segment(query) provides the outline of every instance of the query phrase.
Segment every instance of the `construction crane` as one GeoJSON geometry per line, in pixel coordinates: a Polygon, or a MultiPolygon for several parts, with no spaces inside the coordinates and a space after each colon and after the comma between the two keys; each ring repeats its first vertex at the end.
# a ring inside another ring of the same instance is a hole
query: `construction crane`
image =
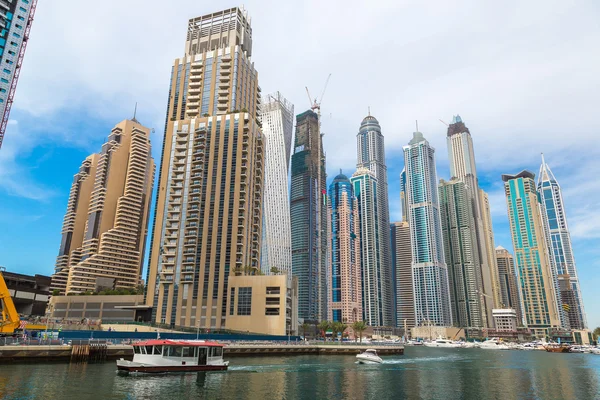
{"type": "Polygon", "coordinates": [[[1,149],[4,136],[8,123],[11,109],[13,102],[25,52],[27,45],[31,28],[32,25],[37,4],[37,0],[31,0],[31,6],[28,18],[24,32],[22,44],[21,44],[15,70],[10,87],[9,92],[0,127],[0,147],[1,149]]]}
{"type": "Polygon", "coordinates": [[[0,335],[11,334],[20,327],[20,320],[9,291],[2,274],[6,269],[0,266],[0,335]]]}
{"type": "Polygon", "coordinates": [[[46,325],[38,325],[28,324],[25,322],[22,323],[16,309],[9,290],[3,277],[2,272],[6,272],[4,267],[0,267],[0,336],[5,335],[12,335],[17,330],[21,329],[22,325],[28,330],[38,330],[38,331],[46,329],[46,325]]]}
{"type": "Polygon", "coordinates": [[[322,92],[320,98],[315,98],[314,101],[313,101],[308,88],[309,87],[305,87],[308,97],[311,110],[316,111],[320,118],[320,112],[322,100],[328,85],[331,76],[331,72],[327,78],[322,92]]]}

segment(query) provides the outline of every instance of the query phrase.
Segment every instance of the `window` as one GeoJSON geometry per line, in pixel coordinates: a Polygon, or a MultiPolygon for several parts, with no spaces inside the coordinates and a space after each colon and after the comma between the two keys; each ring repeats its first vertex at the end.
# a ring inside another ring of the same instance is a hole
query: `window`
{"type": "Polygon", "coordinates": [[[182,350],[183,350],[182,355],[183,353],[183,357],[193,357],[194,353],[194,348],[192,347],[183,347],[182,350]]]}
{"type": "Polygon", "coordinates": [[[235,288],[233,287],[231,288],[230,301],[230,315],[234,315],[234,306],[235,292],[235,288]]]}
{"type": "Polygon", "coordinates": [[[273,295],[280,294],[280,287],[267,287],[266,290],[267,295],[273,295]]]}
{"type": "Polygon", "coordinates": [[[269,316],[273,316],[280,315],[280,309],[278,308],[266,308],[265,315],[269,316]]]}
{"type": "Polygon", "coordinates": [[[252,287],[240,287],[238,290],[238,300],[237,315],[244,315],[248,316],[251,315],[252,291],[252,287]]]}
{"type": "Polygon", "coordinates": [[[136,354],[141,354],[141,350],[139,346],[133,346],[134,352],[136,354]]]}
{"type": "Polygon", "coordinates": [[[161,355],[162,353],[162,346],[154,346],[154,350],[153,354],[156,355],[161,355]]]}
{"type": "Polygon", "coordinates": [[[278,297],[267,297],[266,300],[266,304],[269,305],[279,305],[280,303],[280,298],[278,297]]]}

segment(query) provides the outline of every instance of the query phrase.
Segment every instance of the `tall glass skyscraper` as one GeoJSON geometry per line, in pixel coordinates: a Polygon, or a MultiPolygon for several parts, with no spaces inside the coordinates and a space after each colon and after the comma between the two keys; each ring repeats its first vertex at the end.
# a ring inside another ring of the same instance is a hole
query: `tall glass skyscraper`
{"type": "Polygon", "coordinates": [[[292,261],[291,256],[291,234],[288,189],[288,175],[293,128],[294,108],[280,93],[276,93],[266,96],[266,102],[262,106],[260,115],[263,128],[263,137],[265,144],[265,170],[263,200],[263,230],[261,260],[261,269],[263,274],[270,275],[272,267],[287,273],[291,276],[292,261]]]}
{"type": "Polygon", "coordinates": [[[2,118],[0,130],[0,148],[2,145],[3,137],[6,129],[12,104],[12,100],[19,76],[20,67],[26,46],[30,29],[33,21],[33,16],[35,9],[33,6],[34,2],[30,0],[0,0],[0,64],[2,67],[0,73],[0,110],[2,118]]]}
{"type": "Polygon", "coordinates": [[[473,198],[470,191],[464,182],[455,178],[448,182],[441,180],[439,187],[439,193],[441,212],[442,231],[444,242],[444,251],[449,277],[452,315],[455,326],[462,327],[474,327],[481,328],[486,326],[486,320],[483,296],[480,292],[483,288],[481,268],[477,246],[476,220],[474,216],[475,207],[474,202],[478,201],[478,197],[473,198]]]}
{"type": "Polygon", "coordinates": [[[326,318],[327,312],[326,265],[328,252],[327,247],[327,204],[325,158],[320,131],[318,114],[310,110],[296,116],[296,133],[291,165],[290,217],[292,232],[292,270],[293,276],[298,278],[298,317],[306,321],[318,321],[326,318]]]}
{"type": "Polygon", "coordinates": [[[388,308],[386,302],[385,292],[386,284],[385,279],[390,280],[383,269],[382,254],[378,251],[380,244],[378,209],[379,203],[377,199],[378,189],[377,191],[378,182],[373,172],[365,168],[361,168],[354,173],[351,180],[355,195],[358,201],[358,211],[360,223],[360,257],[362,286],[363,318],[366,323],[371,326],[382,326],[386,325],[385,321],[389,321],[390,317],[387,313],[388,308]]]}
{"type": "Polygon", "coordinates": [[[585,311],[573,252],[561,188],[551,170],[542,155],[542,162],[537,184],[537,190],[540,196],[542,209],[542,215],[546,223],[548,247],[556,270],[558,285],[558,276],[568,275],[576,306],[573,310],[560,308],[563,326],[569,324],[571,329],[587,329],[587,324],[585,311]],[[569,318],[571,313],[577,314],[575,318],[569,318]],[[574,321],[575,326],[568,321],[574,321]]]}
{"type": "Polygon", "coordinates": [[[420,326],[432,324],[438,326],[451,326],[452,322],[447,269],[444,256],[437,185],[437,176],[435,160],[435,150],[423,136],[422,132],[415,132],[413,138],[408,145],[403,147],[406,176],[406,191],[408,211],[408,219],[411,236],[413,280],[413,287],[415,302],[415,325],[420,326]]]}
{"type": "Polygon", "coordinates": [[[550,328],[558,328],[561,324],[558,313],[558,306],[556,289],[554,285],[553,273],[545,238],[544,223],[540,211],[539,197],[535,187],[534,174],[528,171],[523,171],[515,175],[502,175],[506,195],[509,221],[515,253],[514,257],[520,284],[520,291],[526,325],[537,337],[544,337],[548,335],[550,328]]]}
{"type": "Polygon", "coordinates": [[[362,319],[362,302],[360,256],[360,241],[358,205],[351,182],[344,174],[340,173],[333,181],[329,188],[329,203],[330,253],[329,264],[330,272],[327,285],[329,293],[328,320],[351,324],[362,319]]]}
{"type": "MultiPolygon", "coordinates": [[[[492,310],[499,302],[498,278],[496,260],[494,254],[494,242],[490,216],[482,203],[487,195],[479,188],[473,141],[469,130],[459,115],[455,115],[447,129],[447,143],[450,167],[451,182],[459,181],[464,183],[461,187],[466,197],[461,204],[472,209],[469,222],[463,218],[462,224],[468,223],[474,236],[469,240],[462,238],[446,238],[450,247],[446,247],[446,259],[452,258],[454,264],[459,259],[469,258],[468,264],[472,264],[478,271],[472,270],[471,277],[465,276],[470,282],[461,282],[455,281],[451,288],[451,294],[454,299],[467,297],[472,307],[467,308],[479,316],[471,315],[466,319],[455,320],[454,323],[460,326],[468,326],[487,327],[493,325],[492,310]],[[471,287],[470,294],[464,293],[453,293],[460,286],[471,287]],[[473,324],[476,320],[478,325],[462,325],[468,322],[473,324]],[[477,300],[472,296],[478,296],[477,300]],[[447,253],[452,250],[452,254],[447,253]]],[[[452,220],[452,212],[448,215],[452,220]]]]}
{"type": "Polygon", "coordinates": [[[389,223],[390,225],[388,194],[387,171],[385,156],[384,138],[378,120],[369,114],[362,122],[357,137],[357,170],[367,169],[372,172],[377,182],[377,191],[375,200],[377,201],[377,226],[379,239],[377,248],[367,249],[379,253],[381,266],[382,294],[383,319],[381,325],[390,326],[394,325],[395,315],[392,309],[394,302],[393,295],[391,247],[389,223]]]}

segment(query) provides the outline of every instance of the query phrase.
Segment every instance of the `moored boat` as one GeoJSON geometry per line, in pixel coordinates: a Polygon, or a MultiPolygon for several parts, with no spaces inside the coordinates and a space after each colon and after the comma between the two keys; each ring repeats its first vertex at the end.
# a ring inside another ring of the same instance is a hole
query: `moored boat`
{"type": "Polygon", "coordinates": [[[550,343],[545,346],[545,348],[547,352],[561,353],[568,353],[570,349],[571,346],[565,344],[551,343],[550,343]]]}
{"type": "Polygon", "coordinates": [[[509,350],[510,348],[508,345],[502,342],[497,338],[490,338],[479,345],[481,349],[496,350],[509,350]]]}
{"type": "Polygon", "coordinates": [[[450,340],[439,337],[435,340],[434,341],[426,342],[423,344],[427,347],[432,347],[451,348],[460,348],[464,346],[460,343],[456,343],[450,340]]]}
{"type": "Polygon", "coordinates": [[[133,373],[195,372],[200,371],[216,371],[227,370],[229,362],[223,360],[223,345],[218,343],[199,340],[150,340],[133,343],[134,354],[133,361],[122,359],[117,360],[117,367],[120,372],[133,373]]]}

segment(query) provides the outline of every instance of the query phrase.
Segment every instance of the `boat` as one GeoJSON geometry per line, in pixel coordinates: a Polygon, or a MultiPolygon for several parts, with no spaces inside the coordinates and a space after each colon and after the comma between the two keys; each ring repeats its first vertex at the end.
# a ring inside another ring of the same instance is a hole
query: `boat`
{"type": "Polygon", "coordinates": [[[581,346],[577,345],[574,345],[569,348],[569,353],[585,353],[585,349],[581,346]]]}
{"type": "Polygon", "coordinates": [[[377,354],[377,353],[375,349],[367,349],[367,350],[362,353],[361,353],[356,356],[358,363],[365,364],[379,364],[383,363],[383,360],[377,354]]]}
{"type": "Polygon", "coordinates": [[[438,337],[435,341],[424,342],[424,346],[429,347],[451,348],[459,348],[464,346],[460,343],[457,343],[447,339],[441,338],[443,337],[438,337]]]}
{"type": "Polygon", "coordinates": [[[571,346],[564,344],[552,343],[548,343],[545,347],[545,348],[547,352],[560,353],[568,353],[570,349],[571,346]]]}
{"type": "Polygon", "coordinates": [[[509,346],[504,343],[501,342],[500,339],[496,338],[490,338],[480,344],[480,348],[482,349],[493,350],[509,350],[510,348],[509,346]]]}
{"type": "Polygon", "coordinates": [[[117,368],[119,372],[128,373],[154,373],[177,372],[216,371],[227,370],[229,362],[223,360],[223,345],[218,343],[200,340],[163,340],[157,339],[137,342],[133,344],[134,356],[132,361],[121,359],[117,360],[117,368]]]}
{"type": "Polygon", "coordinates": [[[596,355],[600,355],[600,347],[595,347],[591,349],[591,353],[596,355]]]}

